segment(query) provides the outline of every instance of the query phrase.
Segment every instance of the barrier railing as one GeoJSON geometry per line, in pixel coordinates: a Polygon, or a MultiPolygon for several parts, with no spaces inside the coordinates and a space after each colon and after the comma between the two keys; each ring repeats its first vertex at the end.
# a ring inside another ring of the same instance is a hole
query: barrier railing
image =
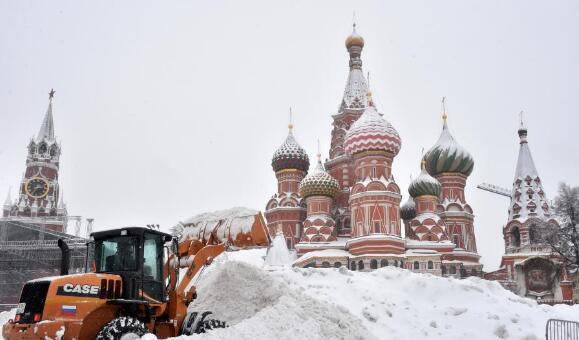
{"type": "Polygon", "coordinates": [[[546,326],[546,340],[579,340],[579,322],[565,320],[553,319],[548,319],[546,326]]]}

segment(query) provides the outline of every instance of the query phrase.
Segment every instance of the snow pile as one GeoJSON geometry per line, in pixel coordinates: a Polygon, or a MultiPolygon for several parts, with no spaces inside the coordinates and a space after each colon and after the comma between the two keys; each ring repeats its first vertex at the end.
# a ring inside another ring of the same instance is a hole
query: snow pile
{"type": "Polygon", "coordinates": [[[367,331],[360,320],[346,310],[328,302],[310,298],[302,291],[292,289],[282,280],[257,267],[245,263],[232,261],[216,264],[216,267],[200,280],[197,288],[199,292],[205,292],[189,308],[196,311],[212,311],[215,318],[226,321],[232,326],[228,328],[215,330],[210,333],[188,337],[192,339],[307,339],[377,339],[367,331]]]}
{"type": "Polygon", "coordinates": [[[278,233],[272,242],[272,246],[268,249],[267,254],[265,259],[265,263],[270,266],[290,266],[292,262],[292,258],[289,251],[284,237],[282,233],[278,233]]]}
{"type": "Polygon", "coordinates": [[[219,319],[226,320],[232,327],[180,339],[301,339],[467,339],[471,340],[518,339],[533,340],[543,339],[546,321],[550,318],[579,321],[579,306],[556,306],[538,305],[532,300],[519,297],[504,289],[498,283],[475,278],[460,280],[413,273],[400,268],[388,267],[371,272],[353,272],[343,268],[337,269],[293,268],[281,267],[274,270],[264,270],[263,252],[253,250],[231,253],[217,259],[214,266],[200,280],[198,287],[199,298],[194,305],[195,310],[212,310],[219,319]]]}

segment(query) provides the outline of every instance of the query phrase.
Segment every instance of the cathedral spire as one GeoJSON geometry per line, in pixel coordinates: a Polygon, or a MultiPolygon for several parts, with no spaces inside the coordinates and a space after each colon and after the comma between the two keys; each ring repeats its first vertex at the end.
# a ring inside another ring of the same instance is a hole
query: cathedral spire
{"type": "Polygon", "coordinates": [[[550,207],[545,193],[543,189],[541,180],[533,160],[527,139],[527,129],[524,125],[522,118],[518,133],[520,140],[520,145],[513,185],[509,215],[509,220],[516,219],[523,221],[530,217],[534,217],[545,218],[551,216],[550,207]]]}
{"type": "Polygon", "coordinates": [[[49,94],[49,102],[47,110],[43,121],[37,136],[37,140],[40,141],[45,139],[50,141],[54,140],[54,127],[52,109],[52,103],[55,92],[52,88],[49,94]]]}
{"type": "Polygon", "coordinates": [[[364,39],[356,32],[356,23],[353,23],[353,30],[351,35],[347,37],[345,44],[350,57],[349,64],[349,73],[342,102],[340,107],[340,111],[347,109],[363,109],[367,106],[366,95],[368,91],[368,86],[362,70],[362,66],[361,53],[364,46],[364,39]]]}

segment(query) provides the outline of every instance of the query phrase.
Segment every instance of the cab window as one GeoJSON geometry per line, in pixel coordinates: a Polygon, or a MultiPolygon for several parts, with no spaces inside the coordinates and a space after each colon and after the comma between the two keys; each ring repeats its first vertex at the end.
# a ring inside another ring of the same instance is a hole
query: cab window
{"type": "Polygon", "coordinates": [[[121,236],[113,237],[106,240],[97,241],[95,250],[96,266],[97,272],[137,271],[137,265],[136,257],[137,251],[137,240],[135,237],[121,236]]]}

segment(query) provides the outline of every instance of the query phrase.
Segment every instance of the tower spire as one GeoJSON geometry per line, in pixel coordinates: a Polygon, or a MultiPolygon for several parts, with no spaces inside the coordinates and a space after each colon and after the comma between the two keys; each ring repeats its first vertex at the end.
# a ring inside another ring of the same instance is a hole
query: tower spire
{"type": "Polygon", "coordinates": [[[11,186],[10,186],[8,191],[7,196],[4,203],[4,206],[8,206],[12,205],[11,194],[11,186]]]}
{"type": "Polygon", "coordinates": [[[442,109],[443,129],[446,129],[447,127],[447,118],[448,118],[446,106],[446,98],[444,95],[442,98],[442,109]]]}
{"type": "Polygon", "coordinates": [[[293,115],[291,106],[290,105],[289,112],[289,122],[288,127],[290,134],[293,130],[293,115]]]}
{"type": "Polygon", "coordinates": [[[520,111],[519,116],[520,122],[520,126],[518,130],[518,134],[520,139],[520,143],[523,144],[523,143],[527,143],[527,134],[528,132],[526,126],[525,128],[523,117],[524,111],[520,111]]]}
{"type": "Polygon", "coordinates": [[[52,88],[49,94],[49,102],[47,110],[41,126],[37,136],[38,141],[45,139],[50,141],[54,140],[54,127],[52,109],[52,105],[55,92],[52,88]]]}

